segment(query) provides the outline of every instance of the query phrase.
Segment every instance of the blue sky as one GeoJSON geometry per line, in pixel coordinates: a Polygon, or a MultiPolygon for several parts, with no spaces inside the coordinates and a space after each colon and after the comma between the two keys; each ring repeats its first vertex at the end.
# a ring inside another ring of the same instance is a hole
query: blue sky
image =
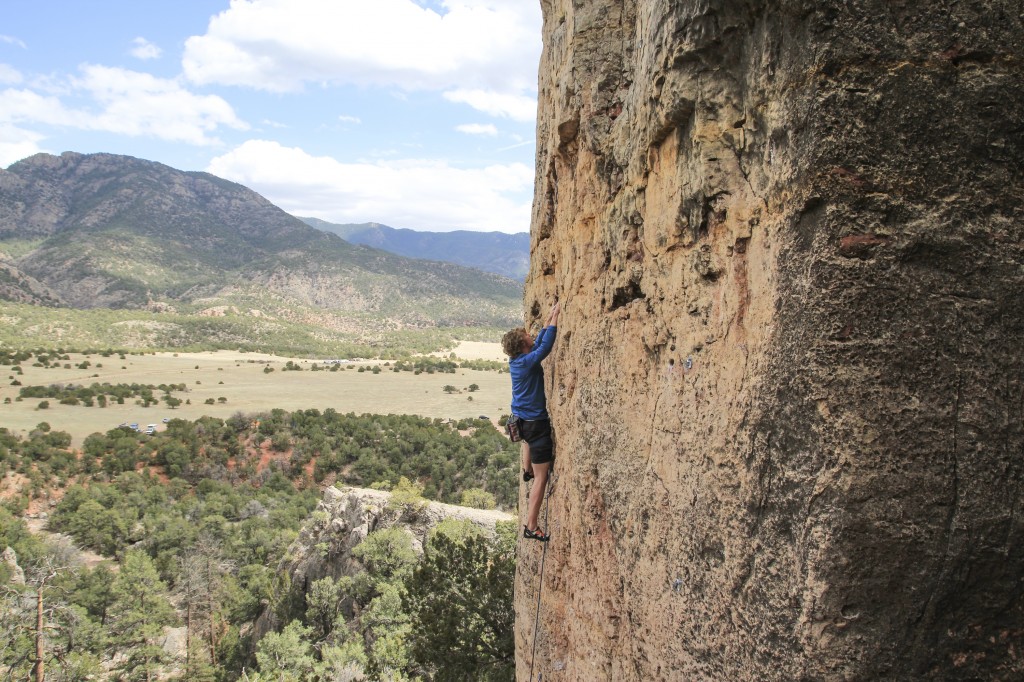
{"type": "Polygon", "coordinates": [[[0,15],[0,169],[37,152],[107,152],[154,160],[182,170],[205,171],[244,184],[291,213],[340,223],[376,221],[400,228],[440,231],[459,229],[513,232],[528,231],[533,185],[537,66],[541,48],[540,0],[3,0],[0,15]]]}

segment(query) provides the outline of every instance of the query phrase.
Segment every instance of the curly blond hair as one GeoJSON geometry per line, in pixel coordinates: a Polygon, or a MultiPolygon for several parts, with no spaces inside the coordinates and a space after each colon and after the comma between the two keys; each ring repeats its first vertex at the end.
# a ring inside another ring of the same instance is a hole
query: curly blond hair
{"type": "Polygon", "coordinates": [[[505,333],[501,341],[503,350],[508,357],[513,358],[521,354],[522,344],[523,339],[526,335],[526,331],[524,327],[520,326],[505,333]]]}

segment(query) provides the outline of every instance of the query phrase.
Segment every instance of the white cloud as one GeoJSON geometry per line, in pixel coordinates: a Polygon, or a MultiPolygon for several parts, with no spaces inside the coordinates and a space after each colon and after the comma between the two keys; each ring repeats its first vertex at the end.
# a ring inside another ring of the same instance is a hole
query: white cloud
{"type": "Polygon", "coordinates": [[[249,127],[235,115],[231,106],[222,97],[211,95],[197,95],[182,88],[176,81],[158,78],[149,74],[117,68],[89,65],[82,68],[83,76],[74,82],[79,88],[87,91],[103,107],[103,111],[92,118],[90,127],[130,135],[142,135],[197,145],[218,144],[218,140],[208,134],[223,126],[243,130],[249,127]]]}
{"type": "MultiPolygon", "coordinates": [[[[492,93],[490,107],[480,109],[528,121],[533,115],[537,65],[541,48],[539,3],[525,0],[443,0],[441,13],[410,0],[374,0],[370,2],[341,2],[337,0],[233,0],[230,7],[210,20],[206,34],[187,39],[182,70],[195,83],[242,86],[278,92],[298,91],[307,83],[372,86],[405,90],[448,90],[492,93]]],[[[475,105],[477,98],[452,100],[475,105]]]]}
{"type": "Polygon", "coordinates": [[[360,118],[354,116],[342,115],[338,117],[338,120],[344,123],[361,124],[362,122],[360,118]]]}
{"type": "Polygon", "coordinates": [[[535,141],[531,139],[532,140],[526,140],[515,143],[514,144],[498,148],[494,151],[501,152],[508,151],[514,149],[520,148],[525,146],[535,144],[535,141]]]}
{"type": "Polygon", "coordinates": [[[17,123],[40,124],[63,126],[74,126],[76,122],[75,112],[65,108],[60,99],[54,96],[44,96],[27,89],[8,89],[0,92],[0,125],[17,123]]]}
{"type": "Polygon", "coordinates": [[[133,41],[134,46],[130,51],[133,56],[142,60],[149,60],[159,58],[163,51],[156,45],[141,37],[136,37],[133,41]]]}
{"type": "Polygon", "coordinates": [[[289,148],[272,141],[250,140],[228,153],[213,159],[206,170],[215,175],[241,183],[257,191],[289,213],[343,223],[375,221],[402,228],[442,231],[458,229],[515,232],[528,230],[532,197],[533,169],[518,163],[467,169],[453,167],[441,161],[411,159],[371,163],[342,163],[330,157],[313,156],[298,148],[289,148]]]}
{"type": "Polygon", "coordinates": [[[0,168],[5,168],[17,161],[43,151],[37,143],[44,139],[42,135],[4,123],[0,123],[0,168]]]}
{"type": "Polygon", "coordinates": [[[0,84],[9,85],[20,83],[23,79],[21,74],[17,69],[7,64],[0,63],[0,84]]]}
{"type": "Polygon", "coordinates": [[[499,133],[497,129],[493,124],[462,124],[455,127],[456,131],[471,135],[480,135],[495,136],[499,133]]]}
{"type": "Polygon", "coordinates": [[[25,42],[15,37],[7,35],[0,35],[0,42],[9,44],[14,45],[23,49],[27,49],[27,46],[25,42]]]}
{"type": "Polygon", "coordinates": [[[518,121],[529,121],[534,119],[537,105],[535,98],[512,94],[505,94],[493,91],[461,89],[445,92],[443,96],[450,101],[464,103],[476,109],[497,117],[508,117],[518,121]]]}
{"type": "Polygon", "coordinates": [[[0,123],[38,124],[63,126],[75,129],[111,132],[131,136],[144,136],[196,145],[210,145],[220,143],[213,134],[221,126],[244,130],[249,127],[236,116],[230,105],[220,97],[211,95],[197,95],[184,89],[175,80],[161,79],[148,74],[118,68],[84,65],[80,74],[64,84],[69,95],[83,95],[99,106],[84,108],[70,107],[55,95],[41,95],[29,89],[8,89],[0,92],[0,123]]]}

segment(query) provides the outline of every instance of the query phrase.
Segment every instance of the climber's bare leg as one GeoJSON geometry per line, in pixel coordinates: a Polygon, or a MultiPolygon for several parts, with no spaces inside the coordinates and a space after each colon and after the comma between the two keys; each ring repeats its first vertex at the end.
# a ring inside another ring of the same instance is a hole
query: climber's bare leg
{"type": "MultiPolygon", "coordinates": [[[[546,488],[551,462],[541,464],[533,464],[534,478],[528,502],[528,514],[526,527],[531,530],[536,530],[538,526],[538,519],[546,488]]],[[[542,530],[548,532],[546,528],[542,530]]]]}

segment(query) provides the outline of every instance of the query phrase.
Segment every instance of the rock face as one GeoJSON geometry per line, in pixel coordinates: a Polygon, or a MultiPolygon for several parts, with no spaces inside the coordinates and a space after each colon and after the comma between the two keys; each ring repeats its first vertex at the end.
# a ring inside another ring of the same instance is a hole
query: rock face
{"type": "Polygon", "coordinates": [[[547,387],[558,452],[548,525],[554,536],[543,562],[539,543],[521,543],[517,597],[517,676],[560,680],[1019,679],[1024,673],[1024,456],[1024,77],[1024,24],[1020,2],[731,0],[545,0],[531,270],[525,295],[530,320],[539,322],[556,295],[564,304],[555,351],[547,361],[547,387]]]}
{"type": "Polygon", "coordinates": [[[25,578],[24,571],[19,564],[17,555],[14,548],[7,546],[0,555],[0,562],[7,566],[11,575],[9,582],[14,585],[21,586],[25,585],[25,578]]]}

